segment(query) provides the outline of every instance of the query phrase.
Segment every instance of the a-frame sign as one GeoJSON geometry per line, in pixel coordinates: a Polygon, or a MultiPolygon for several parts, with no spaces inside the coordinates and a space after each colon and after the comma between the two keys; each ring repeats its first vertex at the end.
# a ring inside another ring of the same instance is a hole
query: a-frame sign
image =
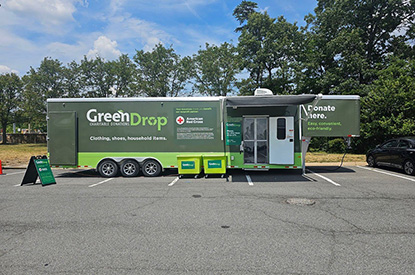
{"type": "Polygon", "coordinates": [[[30,160],[23,179],[21,185],[27,184],[30,183],[35,184],[38,177],[39,177],[41,182],[42,186],[44,186],[52,184],[56,184],[56,182],[52,172],[50,166],[49,162],[46,156],[32,156],[30,160]]]}

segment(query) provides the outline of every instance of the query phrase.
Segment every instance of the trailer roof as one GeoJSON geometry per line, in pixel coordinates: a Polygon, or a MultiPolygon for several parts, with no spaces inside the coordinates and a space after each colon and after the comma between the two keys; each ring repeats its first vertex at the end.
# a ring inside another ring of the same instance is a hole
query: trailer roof
{"type": "Polygon", "coordinates": [[[163,101],[219,101],[225,97],[132,97],[124,98],[119,98],[51,98],[47,99],[47,102],[115,102],[138,101],[147,101],[149,102],[154,101],[158,102],[163,101]]]}
{"type": "MultiPolygon", "coordinates": [[[[200,101],[219,101],[225,99],[227,107],[256,107],[279,106],[288,106],[306,104],[311,102],[316,99],[317,95],[309,95],[304,94],[300,95],[283,95],[261,96],[235,96],[225,97],[221,96],[205,97],[144,97],[112,98],[51,98],[47,99],[47,102],[120,102],[143,101],[151,102],[170,101],[191,101],[195,102],[200,101]]],[[[323,95],[321,99],[332,99],[355,100],[359,100],[360,97],[356,95],[323,95]]]]}
{"type": "Polygon", "coordinates": [[[288,106],[306,104],[311,102],[315,99],[317,95],[277,95],[273,96],[250,96],[228,97],[226,99],[226,107],[261,107],[282,106],[288,106]]]}

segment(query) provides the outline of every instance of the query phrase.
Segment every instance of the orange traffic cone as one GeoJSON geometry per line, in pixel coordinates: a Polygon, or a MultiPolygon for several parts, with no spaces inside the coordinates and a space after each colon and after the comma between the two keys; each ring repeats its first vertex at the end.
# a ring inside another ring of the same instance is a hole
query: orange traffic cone
{"type": "Polygon", "coordinates": [[[0,162],[0,175],[2,175],[2,168],[1,159],[0,162]]]}

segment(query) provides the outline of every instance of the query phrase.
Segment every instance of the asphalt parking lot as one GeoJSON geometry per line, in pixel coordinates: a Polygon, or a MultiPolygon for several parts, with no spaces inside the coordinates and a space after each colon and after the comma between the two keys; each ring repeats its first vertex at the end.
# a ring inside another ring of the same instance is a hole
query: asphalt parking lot
{"type": "Polygon", "coordinates": [[[237,171],[231,173],[229,179],[214,177],[196,179],[189,177],[180,179],[172,172],[156,178],[102,178],[92,170],[53,170],[57,184],[44,187],[38,184],[19,186],[25,170],[5,169],[0,177],[0,274],[242,274],[415,274],[415,177],[406,175],[398,171],[355,166],[335,170],[331,167],[310,167],[306,176],[296,171],[243,172],[237,171]]]}

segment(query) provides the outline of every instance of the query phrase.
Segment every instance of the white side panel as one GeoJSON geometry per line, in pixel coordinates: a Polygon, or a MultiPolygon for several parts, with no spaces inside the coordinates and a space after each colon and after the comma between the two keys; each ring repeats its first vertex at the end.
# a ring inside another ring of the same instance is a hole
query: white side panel
{"type": "Polygon", "coordinates": [[[290,165],[294,164],[294,117],[269,117],[269,164],[285,164],[290,165]]]}

